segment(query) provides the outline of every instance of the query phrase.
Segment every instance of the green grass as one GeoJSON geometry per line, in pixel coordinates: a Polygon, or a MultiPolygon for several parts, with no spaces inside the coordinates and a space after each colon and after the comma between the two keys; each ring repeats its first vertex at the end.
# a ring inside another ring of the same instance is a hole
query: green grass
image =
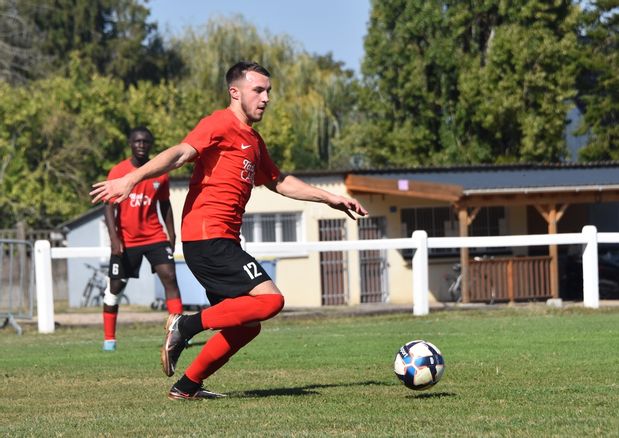
{"type": "MultiPolygon", "coordinates": [[[[243,436],[248,437],[335,436],[513,436],[548,437],[619,436],[619,309],[591,310],[531,307],[484,311],[435,312],[425,318],[404,314],[347,318],[335,317],[317,319],[279,318],[264,324],[262,334],[208,381],[208,388],[228,393],[230,398],[198,402],[174,402],[165,397],[174,379],[164,377],[158,361],[163,332],[161,325],[120,326],[118,352],[101,353],[100,328],[59,329],[52,335],[38,334],[32,326],[21,337],[6,329],[0,332],[0,436],[243,436]],[[394,354],[402,343],[422,337],[436,344],[444,354],[447,369],[441,382],[429,391],[417,392],[406,389],[394,376],[392,366],[394,354]]],[[[201,347],[193,346],[184,352],[178,366],[183,370],[201,347]]],[[[207,335],[201,333],[196,341],[204,341],[207,335]]]]}

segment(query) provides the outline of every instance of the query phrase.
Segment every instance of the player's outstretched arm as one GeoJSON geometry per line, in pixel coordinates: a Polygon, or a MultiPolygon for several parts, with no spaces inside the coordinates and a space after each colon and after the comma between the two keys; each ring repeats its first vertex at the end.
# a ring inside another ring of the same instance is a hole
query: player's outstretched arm
{"type": "Polygon", "coordinates": [[[268,188],[282,195],[293,199],[324,203],[335,209],[342,211],[348,215],[351,219],[356,219],[351,212],[354,212],[361,216],[367,215],[367,210],[355,199],[339,196],[306,183],[299,179],[291,175],[281,175],[279,179],[267,185],[268,188]]]}
{"type": "Polygon", "coordinates": [[[185,163],[194,159],[197,155],[197,151],[191,146],[185,143],[168,148],[140,167],[120,178],[101,182],[93,184],[93,190],[89,193],[92,198],[92,203],[97,203],[98,201],[119,203],[126,199],[135,185],[145,179],[159,176],[181,166],[185,163]]]}

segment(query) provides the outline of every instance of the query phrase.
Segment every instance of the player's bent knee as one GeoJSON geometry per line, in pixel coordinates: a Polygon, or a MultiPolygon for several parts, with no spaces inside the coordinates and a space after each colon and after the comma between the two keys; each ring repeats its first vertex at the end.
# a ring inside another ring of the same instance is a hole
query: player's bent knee
{"type": "Polygon", "coordinates": [[[255,299],[259,301],[262,305],[262,310],[263,314],[261,319],[264,320],[271,318],[278,314],[284,307],[284,297],[280,294],[265,294],[261,295],[255,296],[255,299]]]}
{"type": "Polygon", "coordinates": [[[108,290],[109,288],[112,294],[117,295],[123,292],[123,291],[126,287],[128,282],[128,279],[111,279],[109,283],[108,290]]]}

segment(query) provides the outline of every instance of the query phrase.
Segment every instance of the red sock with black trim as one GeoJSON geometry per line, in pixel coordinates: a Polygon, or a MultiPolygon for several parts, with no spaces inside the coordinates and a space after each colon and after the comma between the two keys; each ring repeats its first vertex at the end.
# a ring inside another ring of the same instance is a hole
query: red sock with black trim
{"type": "Polygon", "coordinates": [[[112,340],[116,339],[115,332],[116,334],[116,325],[117,321],[118,311],[114,312],[109,312],[103,311],[103,322],[104,336],[104,340],[112,340]]]}
{"type": "Polygon", "coordinates": [[[227,362],[238,351],[252,340],[260,333],[261,325],[258,324],[254,326],[246,326],[225,328],[211,337],[204,346],[202,350],[186,370],[185,376],[193,382],[200,384],[205,379],[213,374],[227,362]]]}
{"type": "Polygon", "coordinates": [[[183,312],[182,304],[182,300],[179,296],[179,298],[174,298],[166,299],[166,306],[169,313],[170,314],[182,314],[183,312]]]}

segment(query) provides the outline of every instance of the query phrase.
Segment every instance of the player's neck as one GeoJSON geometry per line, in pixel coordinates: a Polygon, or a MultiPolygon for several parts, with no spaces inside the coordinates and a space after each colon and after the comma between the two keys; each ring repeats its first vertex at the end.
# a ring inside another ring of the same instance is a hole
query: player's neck
{"type": "Polygon", "coordinates": [[[228,108],[235,116],[238,120],[247,125],[251,127],[252,123],[248,118],[244,111],[237,105],[230,104],[228,108]]]}
{"type": "Polygon", "coordinates": [[[139,159],[132,155],[131,162],[135,168],[140,167],[145,164],[148,160],[148,157],[142,158],[144,159],[139,159]]]}

